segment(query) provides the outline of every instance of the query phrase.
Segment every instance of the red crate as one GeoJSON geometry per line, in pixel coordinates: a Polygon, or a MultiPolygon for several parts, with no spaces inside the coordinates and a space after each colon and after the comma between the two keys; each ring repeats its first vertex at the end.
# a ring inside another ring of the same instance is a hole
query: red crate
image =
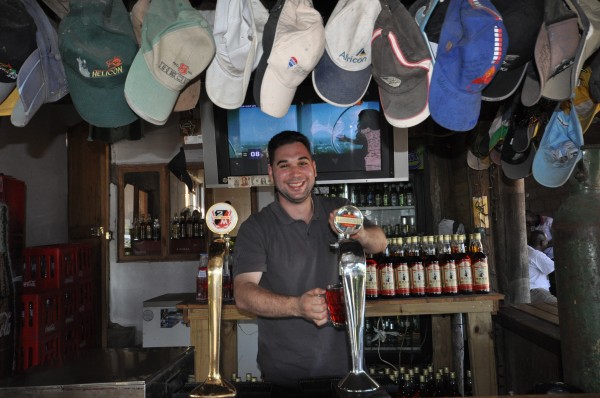
{"type": "Polygon", "coordinates": [[[75,248],[77,252],[77,257],[76,270],[77,276],[79,280],[87,280],[92,279],[92,263],[91,259],[92,255],[92,245],[88,243],[71,243],[75,248]]]}
{"type": "Polygon", "coordinates": [[[35,340],[58,332],[61,328],[61,313],[59,301],[60,301],[60,292],[55,290],[42,293],[28,294],[21,294],[22,311],[21,314],[21,333],[23,340],[35,340]]]}
{"type": "Polygon", "coordinates": [[[95,327],[94,318],[92,313],[84,313],[77,316],[77,332],[78,348],[81,349],[95,347],[96,345],[95,327]]]}
{"type": "Polygon", "coordinates": [[[77,311],[79,314],[86,313],[92,313],[93,309],[93,283],[90,281],[84,281],[79,283],[77,287],[76,286],[77,292],[76,296],[77,302],[77,311]]]}
{"type": "Polygon", "coordinates": [[[60,359],[60,347],[61,333],[54,333],[38,339],[25,339],[22,343],[19,355],[19,368],[23,371],[28,369],[34,366],[50,364],[60,359]]]}
{"type": "Polygon", "coordinates": [[[53,289],[58,289],[73,285],[76,281],[76,271],[77,253],[76,249],[73,245],[65,244],[56,245],[29,247],[24,249],[23,290],[24,293],[35,293],[53,289]]]}
{"type": "Polygon", "coordinates": [[[75,323],[75,317],[78,311],[78,301],[77,297],[78,293],[78,286],[71,286],[60,291],[59,300],[59,312],[64,326],[65,326],[75,323]]]}

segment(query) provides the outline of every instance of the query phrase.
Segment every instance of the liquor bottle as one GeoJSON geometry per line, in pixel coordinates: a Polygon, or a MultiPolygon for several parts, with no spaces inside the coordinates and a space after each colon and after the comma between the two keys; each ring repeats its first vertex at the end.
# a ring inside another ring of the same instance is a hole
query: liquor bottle
{"type": "Polygon", "coordinates": [[[375,184],[375,188],[374,195],[375,195],[374,204],[375,206],[379,207],[383,205],[383,196],[384,196],[381,184],[375,184]]]}
{"type": "Polygon", "coordinates": [[[413,206],[414,204],[414,195],[413,190],[412,183],[409,182],[407,185],[405,195],[405,200],[406,206],[413,206]]]}
{"type": "Polygon", "coordinates": [[[368,193],[367,186],[366,184],[362,184],[360,187],[359,192],[359,200],[360,206],[366,206],[368,205],[368,201],[367,199],[368,193]]]}
{"type": "Polygon", "coordinates": [[[399,204],[399,200],[397,186],[396,184],[389,184],[391,185],[390,192],[390,206],[398,206],[399,204]]]}
{"type": "Polygon", "coordinates": [[[180,239],[180,229],[178,217],[175,213],[171,222],[171,239],[180,239]]]}
{"type": "Polygon", "coordinates": [[[466,370],[466,375],[464,383],[464,396],[473,396],[473,380],[471,370],[466,370]]]}
{"type": "Polygon", "coordinates": [[[449,397],[458,397],[462,396],[459,391],[458,384],[456,378],[456,373],[454,372],[450,372],[449,379],[446,391],[446,396],[449,397]]]}
{"type": "Polygon", "coordinates": [[[136,217],[134,217],[133,224],[132,224],[130,232],[131,238],[134,241],[139,241],[140,239],[140,232],[139,219],[136,217]]]}
{"type": "Polygon", "coordinates": [[[192,214],[192,237],[195,238],[200,238],[201,236],[200,214],[199,210],[194,210],[192,214]]]}
{"type": "Polygon", "coordinates": [[[444,381],[442,377],[442,374],[438,373],[436,373],[434,378],[435,382],[435,387],[433,396],[436,397],[445,397],[446,395],[446,390],[444,381]]]}
{"type": "Polygon", "coordinates": [[[442,293],[445,295],[454,295],[458,294],[458,289],[457,272],[455,260],[451,253],[450,235],[444,235],[442,241],[440,258],[440,265],[442,276],[442,293]]]}
{"type": "Polygon", "coordinates": [[[200,257],[196,281],[196,301],[208,301],[208,254],[202,253],[200,257]]]}
{"type": "Polygon", "coordinates": [[[429,296],[441,296],[442,292],[442,284],[439,260],[438,259],[435,254],[435,248],[433,242],[433,236],[423,237],[425,241],[424,246],[424,262],[426,286],[426,294],[429,296]]]}
{"type": "Polygon", "coordinates": [[[391,204],[391,192],[389,184],[385,183],[384,182],[383,193],[383,199],[382,197],[383,206],[390,206],[391,204]]]}
{"type": "Polygon", "coordinates": [[[186,234],[187,238],[192,238],[193,236],[193,220],[191,214],[188,212],[187,211],[185,223],[186,230],[186,234]]]}
{"type": "Polygon", "coordinates": [[[180,239],[184,239],[188,238],[187,233],[186,221],[186,217],[184,213],[182,212],[179,218],[179,227],[180,239]]]}
{"type": "Polygon", "coordinates": [[[350,202],[356,206],[361,206],[359,199],[360,194],[359,193],[359,189],[357,185],[355,184],[351,184],[353,185],[348,185],[348,187],[350,194],[350,202]]]}
{"type": "Polygon", "coordinates": [[[384,255],[380,259],[377,266],[378,274],[377,276],[379,285],[379,289],[378,294],[380,298],[395,298],[395,290],[394,273],[393,264],[391,260],[391,256],[389,254],[389,246],[387,246],[384,255]]]}
{"type": "Polygon", "coordinates": [[[150,214],[148,214],[144,224],[145,228],[145,240],[152,240],[153,238],[153,222],[152,218],[150,214]]]}
{"type": "Polygon", "coordinates": [[[366,299],[372,300],[374,299],[378,299],[378,280],[377,261],[374,259],[372,254],[368,254],[366,261],[366,288],[365,286],[366,294],[366,299]]]}
{"type": "Polygon", "coordinates": [[[139,221],[137,225],[139,240],[141,241],[146,240],[146,225],[145,216],[141,213],[139,221]]]}
{"type": "Polygon", "coordinates": [[[399,388],[398,397],[401,398],[413,398],[415,389],[413,381],[411,376],[410,373],[405,373],[403,376],[403,382],[401,386],[399,388]]]}
{"type": "Polygon", "coordinates": [[[375,204],[375,193],[374,189],[373,184],[369,184],[367,189],[366,196],[366,205],[369,206],[374,206],[375,204]]]}
{"type": "Polygon", "coordinates": [[[399,184],[398,194],[399,198],[399,206],[406,206],[406,202],[405,187],[404,183],[400,183],[402,184],[399,184]]]}
{"type": "Polygon", "coordinates": [[[155,218],[152,225],[152,239],[155,240],[155,241],[160,239],[161,232],[160,228],[160,224],[158,218],[155,218]]]}
{"type": "Polygon", "coordinates": [[[470,256],[466,253],[465,246],[465,236],[461,234],[458,237],[457,243],[458,247],[458,252],[455,257],[455,261],[457,269],[458,279],[458,292],[461,294],[473,294],[473,286],[472,271],[471,260],[470,256]]]}
{"type": "Polygon", "coordinates": [[[421,374],[421,375],[418,376],[418,383],[417,383],[413,397],[418,398],[423,397],[427,397],[427,386],[425,376],[421,374]]]}
{"type": "Polygon", "coordinates": [[[407,259],[404,255],[403,238],[394,238],[397,240],[396,251],[391,254],[393,254],[392,259],[395,282],[395,293],[397,298],[410,297],[410,278],[407,259]]]}
{"type": "Polygon", "coordinates": [[[408,237],[410,246],[409,255],[407,259],[409,269],[410,283],[410,296],[419,297],[425,296],[425,279],[423,263],[418,246],[416,241],[416,237],[408,237]]]}
{"type": "Polygon", "coordinates": [[[473,292],[479,294],[485,294],[490,292],[489,275],[487,256],[482,251],[481,237],[480,233],[472,234],[473,238],[470,245],[471,249],[470,257],[471,257],[473,281],[473,292]]]}

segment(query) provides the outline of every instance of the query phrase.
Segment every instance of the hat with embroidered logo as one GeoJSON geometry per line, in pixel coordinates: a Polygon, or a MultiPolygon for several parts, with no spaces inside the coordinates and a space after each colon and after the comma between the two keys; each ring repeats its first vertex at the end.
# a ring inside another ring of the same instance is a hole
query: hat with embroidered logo
{"type": "Polygon", "coordinates": [[[570,8],[578,14],[578,22],[581,32],[581,38],[574,62],[571,75],[571,90],[574,91],[579,83],[579,76],[586,62],[600,47],[600,1],[594,0],[566,0],[570,8]]]}
{"type": "Polygon", "coordinates": [[[70,10],[59,26],[59,44],[73,105],[83,119],[94,126],[110,128],[127,125],[137,119],[137,115],[129,108],[124,96],[124,87],[126,78],[138,49],[128,12],[121,0],[112,0],[101,2],[89,2],[85,0],[73,0],[70,4],[70,10]]]}
{"type": "Polygon", "coordinates": [[[379,88],[379,94],[383,112],[386,119],[390,124],[396,127],[412,127],[424,121],[429,115],[428,99],[433,66],[431,56],[426,41],[415,20],[399,0],[383,0],[383,7],[375,23],[372,42],[372,74],[379,88]]]}
{"type": "Polygon", "coordinates": [[[181,91],[204,71],[215,55],[215,44],[209,24],[200,11],[194,9],[188,1],[152,0],[144,16],[141,35],[141,47],[134,59],[126,79],[124,92],[127,103],[138,116],[155,125],[164,125],[172,112],[181,91]]]}
{"type": "Polygon", "coordinates": [[[17,79],[17,87],[19,91],[19,98],[16,103],[11,114],[11,123],[17,127],[23,127],[28,124],[35,114],[43,104],[57,101],[65,96],[69,91],[64,69],[61,60],[61,55],[59,51],[57,32],[46,14],[36,0],[21,0],[27,11],[34,21],[37,29],[36,36],[36,47],[26,59],[20,69],[17,79]]]}
{"type": "Polygon", "coordinates": [[[13,91],[16,86],[18,73],[22,65],[29,56],[37,47],[36,38],[36,26],[34,21],[20,1],[8,0],[0,0],[0,40],[1,45],[0,48],[0,102],[4,101],[13,91]]]}
{"type": "MultiPolygon", "coordinates": [[[[193,109],[197,104],[200,96],[201,88],[201,83],[199,77],[186,86],[180,93],[173,109],[174,112],[179,112],[193,109]]],[[[141,34],[145,12],[146,12],[150,4],[150,0],[138,0],[133,6],[131,10],[131,20],[138,45],[141,45],[141,34]]]]}
{"type": "Polygon", "coordinates": [[[576,55],[580,46],[581,36],[579,32],[577,14],[566,7],[562,1],[545,1],[544,14],[544,19],[537,37],[534,53],[535,67],[528,71],[524,80],[521,97],[522,103],[526,106],[533,106],[542,96],[551,100],[562,100],[570,97],[572,92],[571,81],[571,74],[576,55]]]}
{"type": "Polygon", "coordinates": [[[500,14],[489,0],[472,1],[466,0],[453,0],[449,4],[441,31],[431,83],[429,105],[432,118],[440,125],[450,130],[459,131],[468,131],[476,125],[481,110],[482,91],[490,82],[499,70],[507,51],[508,37],[500,14]]]}
{"type": "Polygon", "coordinates": [[[381,5],[379,1],[363,0],[339,0],[332,12],[325,26],[325,51],[319,62],[313,71],[312,76],[313,86],[316,92],[324,101],[336,106],[347,107],[359,102],[366,92],[371,78],[371,38],[375,21],[381,10],[381,5]]]}
{"type": "Polygon", "coordinates": [[[482,93],[482,99],[486,101],[501,101],[511,96],[521,84],[526,72],[527,66],[533,59],[534,50],[539,30],[543,21],[544,11],[544,0],[490,0],[501,14],[509,39],[506,55],[499,71],[485,88],[482,93]]]}
{"type": "Polygon", "coordinates": [[[540,142],[533,164],[533,175],[536,181],[542,185],[551,188],[562,186],[569,178],[577,162],[582,158],[581,147],[584,143],[583,134],[578,116],[574,105],[571,100],[567,100],[557,107],[547,125],[540,142]]]}
{"type": "Polygon", "coordinates": [[[274,117],[283,117],[288,111],[298,87],[316,66],[324,52],[325,44],[325,32],[321,15],[313,6],[311,0],[280,0],[271,11],[269,18],[265,26],[263,38],[263,55],[260,61],[255,74],[254,88],[255,100],[258,89],[258,104],[263,112],[274,117]]]}
{"type": "Polygon", "coordinates": [[[206,92],[213,103],[221,108],[230,109],[237,109],[243,104],[254,64],[258,41],[252,6],[249,0],[218,0],[216,7],[213,34],[216,46],[216,53],[206,72],[206,92]]]}

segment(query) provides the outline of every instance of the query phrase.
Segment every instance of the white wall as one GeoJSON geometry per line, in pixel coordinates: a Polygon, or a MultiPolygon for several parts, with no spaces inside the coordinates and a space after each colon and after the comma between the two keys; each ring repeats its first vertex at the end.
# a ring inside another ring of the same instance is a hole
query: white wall
{"type": "Polygon", "coordinates": [[[38,111],[32,119],[25,127],[19,128],[12,125],[9,117],[0,117],[0,172],[26,182],[26,246],[34,246],[67,242],[68,238],[68,194],[66,131],[68,127],[76,124],[82,120],[71,105],[45,104],[38,111]]]}

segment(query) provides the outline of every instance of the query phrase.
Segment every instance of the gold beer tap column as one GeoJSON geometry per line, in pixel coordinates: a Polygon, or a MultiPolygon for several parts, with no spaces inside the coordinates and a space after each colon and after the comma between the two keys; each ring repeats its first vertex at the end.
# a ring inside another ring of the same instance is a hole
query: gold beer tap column
{"type": "Polygon", "coordinates": [[[207,226],[214,233],[218,235],[209,245],[208,281],[209,337],[209,372],[206,380],[189,393],[191,398],[212,397],[235,397],[237,389],[229,382],[221,378],[219,371],[220,347],[220,335],[222,300],[222,290],[223,268],[228,267],[231,260],[230,247],[230,238],[228,234],[234,229],[237,223],[237,214],[234,208],[226,203],[217,203],[208,209],[206,217],[207,226]]]}

